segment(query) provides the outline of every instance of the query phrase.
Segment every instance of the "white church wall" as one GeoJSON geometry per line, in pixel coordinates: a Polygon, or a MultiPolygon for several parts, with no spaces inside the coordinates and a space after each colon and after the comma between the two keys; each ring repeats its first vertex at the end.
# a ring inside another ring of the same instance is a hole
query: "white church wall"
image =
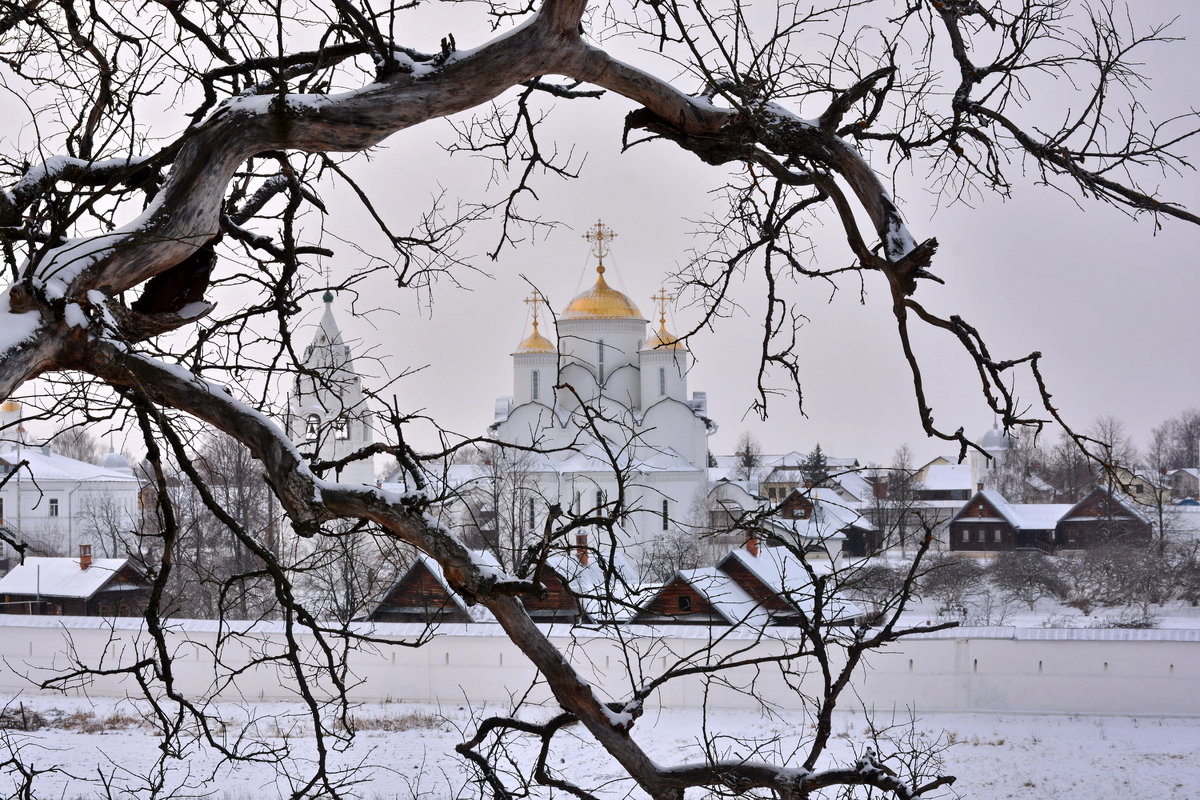
{"type": "MultiPolygon", "coordinates": [[[[912,708],[916,712],[988,712],[1200,716],[1200,631],[1079,631],[1074,630],[968,629],[906,640],[872,656],[853,681],[856,701],[885,713],[912,708]]],[[[351,673],[361,680],[351,691],[355,701],[380,701],[505,703],[532,683],[536,670],[494,625],[441,625],[437,636],[422,648],[354,649],[348,652],[351,673]]],[[[10,668],[0,671],[0,692],[36,692],[32,683],[68,667],[67,642],[86,663],[97,663],[104,653],[109,668],[142,657],[151,643],[139,620],[0,616],[0,656],[10,668]]],[[[615,641],[562,627],[551,629],[552,639],[595,686],[611,687],[614,701],[629,692],[621,677],[625,660],[615,641]]],[[[167,636],[176,655],[175,678],[178,690],[193,695],[213,687],[213,666],[204,654],[215,645],[216,622],[178,621],[167,636]]],[[[671,682],[648,702],[649,707],[694,708],[706,701],[713,708],[758,709],[758,699],[694,678],[671,682]]],[[[222,699],[284,701],[296,699],[274,666],[249,670],[222,699]]],[[[767,667],[723,674],[734,685],[752,685],[764,702],[788,705],[796,701],[787,683],[798,679],[767,667]]],[[[698,650],[713,632],[701,627],[674,626],[657,629],[630,626],[625,636],[653,635],[657,653],[676,654],[698,650]]],[[[131,680],[101,675],[85,689],[93,696],[124,696],[137,691],[131,680]]],[[[263,624],[242,652],[247,656],[261,642],[278,649],[285,643],[277,625],[263,624]]],[[[414,639],[425,630],[419,625],[375,625],[373,633],[384,638],[414,639]]],[[[714,648],[722,653],[749,645],[748,639],[737,634],[714,648]]],[[[746,657],[780,651],[780,643],[754,644],[746,657]]],[[[802,690],[816,691],[819,674],[800,679],[802,690]]],[[[646,674],[654,674],[664,666],[657,658],[643,663],[646,674]]],[[[533,696],[537,702],[550,700],[544,689],[533,696]]]]}

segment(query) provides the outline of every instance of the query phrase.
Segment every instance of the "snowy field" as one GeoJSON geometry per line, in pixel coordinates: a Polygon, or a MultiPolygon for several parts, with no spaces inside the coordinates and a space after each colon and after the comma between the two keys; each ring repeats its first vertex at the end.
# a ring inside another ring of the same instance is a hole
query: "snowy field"
{"type": "MultiPolygon", "coordinates": [[[[917,740],[943,743],[946,772],[959,776],[953,792],[944,791],[937,797],[1117,800],[1162,800],[1200,797],[1200,761],[1195,754],[1200,737],[1200,719],[956,714],[924,716],[916,725],[917,740]]],[[[136,720],[136,710],[127,702],[25,696],[9,699],[5,717],[41,715],[45,727],[31,732],[4,730],[6,748],[19,748],[24,760],[39,769],[58,766],[64,771],[40,775],[35,786],[36,798],[72,798],[100,796],[98,786],[84,782],[101,776],[115,788],[112,796],[149,796],[138,777],[152,774],[158,743],[136,720]]],[[[452,752],[472,721],[466,708],[437,709],[424,706],[383,704],[358,707],[354,715],[364,723],[352,746],[334,761],[360,781],[354,791],[363,798],[453,798],[478,796],[461,761],[452,752]]],[[[222,765],[199,747],[169,765],[163,796],[211,796],[219,800],[271,800],[288,794],[289,781],[304,776],[313,742],[299,733],[288,720],[300,708],[271,704],[254,708],[220,707],[227,717],[267,715],[271,718],[257,729],[271,745],[291,747],[291,760],[281,774],[266,764],[222,765]]],[[[657,761],[668,763],[697,757],[703,729],[730,737],[718,740],[730,755],[747,754],[750,748],[775,739],[768,749],[786,753],[804,731],[798,719],[767,718],[747,713],[678,711],[648,715],[637,727],[657,761]]],[[[602,797],[625,797],[631,793],[628,784],[613,781],[619,774],[590,741],[565,732],[552,751],[550,764],[567,776],[606,785],[602,797]]],[[[836,751],[847,759],[868,740],[868,728],[862,716],[846,713],[837,718],[836,751]]],[[[13,787],[12,772],[4,772],[3,794],[8,797],[13,787]]],[[[236,725],[221,732],[227,742],[236,740],[236,725]]]]}

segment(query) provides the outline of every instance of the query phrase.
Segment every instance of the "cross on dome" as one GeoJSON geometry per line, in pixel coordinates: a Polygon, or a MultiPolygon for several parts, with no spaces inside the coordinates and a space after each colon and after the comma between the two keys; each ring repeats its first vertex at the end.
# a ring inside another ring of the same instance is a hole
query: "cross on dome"
{"type": "Polygon", "coordinates": [[[656,302],[659,306],[660,318],[660,324],[665,325],[666,304],[677,299],[676,296],[666,294],[665,288],[660,288],[659,292],[651,296],[652,301],[656,302]]]}
{"type": "Polygon", "coordinates": [[[592,251],[598,260],[597,272],[603,274],[604,270],[603,259],[609,253],[610,243],[617,235],[611,228],[605,225],[602,221],[598,220],[582,237],[592,243],[592,251]]]}
{"type": "Polygon", "coordinates": [[[528,298],[523,299],[523,302],[531,306],[532,314],[532,328],[536,334],[539,324],[539,317],[540,305],[547,302],[543,295],[535,289],[528,298]]]}
{"type": "Polygon", "coordinates": [[[518,345],[517,353],[531,353],[556,352],[555,346],[539,332],[539,315],[541,303],[548,303],[543,295],[535,289],[528,298],[523,298],[523,302],[531,306],[532,312],[532,333],[518,345]]]}

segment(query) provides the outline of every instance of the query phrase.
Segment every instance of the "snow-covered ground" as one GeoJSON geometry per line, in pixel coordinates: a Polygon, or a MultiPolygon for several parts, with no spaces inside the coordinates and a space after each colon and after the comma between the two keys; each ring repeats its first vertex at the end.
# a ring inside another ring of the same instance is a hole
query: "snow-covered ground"
{"type": "MultiPolygon", "coordinates": [[[[954,789],[960,796],[985,800],[1012,798],[1115,800],[1161,800],[1200,797],[1200,760],[1194,756],[1200,728],[1197,719],[958,714],[926,716],[915,723],[918,740],[945,743],[945,771],[960,778],[954,789]]],[[[136,776],[149,774],[159,753],[156,739],[136,722],[108,717],[135,712],[128,702],[29,696],[10,700],[8,711],[49,718],[76,711],[101,722],[93,732],[81,732],[80,717],[31,732],[0,731],[0,761],[6,760],[8,747],[18,748],[25,761],[40,769],[58,765],[65,772],[40,775],[35,786],[37,797],[67,799],[97,795],[96,786],[84,783],[101,776],[144,797],[136,776]]],[[[468,709],[382,704],[356,708],[355,716],[367,722],[349,749],[334,756],[334,763],[361,781],[354,790],[364,798],[443,798],[476,797],[468,772],[452,750],[472,723],[468,709]]],[[[172,761],[164,792],[169,795],[208,793],[229,800],[267,800],[288,795],[289,783],[303,777],[313,752],[312,741],[290,726],[301,708],[276,704],[254,708],[221,707],[227,717],[268,715],[272,718],[258,727],[270,745],[291,747],[292,759],[281,774],[266,764],[221,765],[203,748],[192,749],[182,760],[172,761]]],[[[703,730],[727,735],[719,744],[733,756],[772,739],[771,749],[788,753],[805,734],[801,717],[769,717],[741,712],[670,711],[650,714],[635,727],[656,759],[667,764],[697,757],[703,730]]],[[[568,731],[557,738],[549,763],[565,775],[594,786],[608,782],[601,797],[625,797],[629,784],[610,781],[620,774],[590,740],[568,731]]],[[[846,711],[837,717],[835,752],[846,759],[869,740],[869,729],[863,717],[846,711]]],[[[232,724],[216,734],[232,744],[238,728],[232,724]]],[[[13,774],[5,771],[0,790],[9,795],[13,774]]]]}

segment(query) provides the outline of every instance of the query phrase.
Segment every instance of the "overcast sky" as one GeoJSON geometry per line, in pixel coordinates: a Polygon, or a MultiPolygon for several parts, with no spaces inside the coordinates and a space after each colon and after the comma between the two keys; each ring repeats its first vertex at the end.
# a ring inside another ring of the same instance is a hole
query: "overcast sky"
{"type": "MultiPolygon", "coordinates": [[[[1131,219],[1120,211],[1022,181],[1007,202],[991,195],[946,208],[917,179],[902,179],[896,188],[915,238],[941,240],[934,268],[948,286],[924,285],[917,297],[938,314],[960,314],[979,327],[998,357],[1017,357],[1037,348],[1045,354],[1044,369],[1059,408],[1080,427],[1107,413],[1122,419],[1139,443],[1163,420],[1200,403],[1200,379],[1195,366],[1200,288],[1196,227],[1168,219],[1157,232],[1150,218],[1131,219]]],[[[431,306],[405,298],[370,329],[349,321],[345,328],[380,345],[392,368],[429,366],[393,387],[402,407],[427,410],[453,431],[478,435],[492,419],[494,398],[511,393],[511,351],[528,332],[527,280],[538,286],[558,309],[595,278],[588,247],[580,235],[599,217],[618,232],[608,275],[651,318],[650,297],[695,244],[696,220],[723,207],[707,195],[724,176],[667,143],[651,143],[620,154],[621,124],[630,105],[617,97],[555,110],[559,147],[575,147],[584,162],[578,181],[539,180],[540,204],[522,206],[564,225],[489,262],[483,254],[493,245],[496,227],[478,228],[463,247],[494,278],[467,274],[460,289],[444,282],[435,287],[431,306]]],[[[745,414],[753,398],[754,351],[762,329],[751,298],[745,315],[695,338],[690,390],[707,391],[710,413],[720,426],[710,445],[717,454],[731,452],[741,431],[754,432],[768,451],[809,450],[818,441],[828,454],[887,464],[896,445],[907,442],[922,459],[954,450],[923,435],[883,285],[877,279],[866,284],[865,303],[860,305],[857,282],[847,282],[833,300],[822,283],[803,287],[802,308],[813,320],[801,330],[807,419],[788,397],[777,398],[765,423],[745,414]]],[[[411,223],[416,210],[443,186],[451,197],[488,179],[486,165],[461,156],[447,157],[433,141],[449,127],[439,122],[392,137],[359,176],[396,196],[388,215],[399,228],[411,223]]],[[[933,337],[920,337],[936,422],[979,435],[993,424],[966,359],[933,337]]],[[[1159,113],[1199,106],[1195,83],[1200,14],[1192,13],[1176,29],[1191,40],[1157,52],[1150,109],[1159,113]]],[[[1162,177],[1161,195],[1200,209],[1200,182],[1192,174],[1162,177]]],[[[825,264],[850,262],[839,230],[816,231],[825,264]]],[[[697,319],[696,310],[681,304],[669,323],[677,332],[697,319]]],[[[344,246],[329,267],[335,272],[355,268],[355,254],[344,246]]],[[[1191,13],[1185,2],[1159,2],[1138,11],[1191,13]]],[[[375,297],[360,297],[360,309],[373,305],[375,297]]]]}
{"type": "MultiPolygon", "coordinates": [[[[922,176],[899,175],[895,192],[917,241],[934,236],[942,243],[933,268],[948,285],[924,284],[917,297],[939,315],[960,314],[980,328],[996,357],[1019,357],[1037,348],[1058,407],[1082,428],[1101,414],[1116,415],[1140,444],[1156,424],[1200,403],[1200,378],[1195,367],[1200,289],[1197,227],[1168,219],[1158,231],[1152,221],[1020,180],[1009,201],[987,194],[955,206],[929,192],[922,176]]],[[[458,249],[480,272],[458,271],[459,287],[444,279],[429,293],[397,293],[378,283],[355,300],[355,311],[382,310],[365,318],[351,319],[350,296],[337,299],[342,328],[386,361],[359,363],[373,377],[426,367],[389,387],[404,411],[424,410],[454,432],[478,436],[492,420],[495,397],[512,393],[510,352],[528,332],[526,297],[535,284],[558,310],[596,277],[583,232],[599,218],[618,232],[607,276],[653,320],[652,296],[697,246],[697,221],[724,208],[711,194],[727,176],[670,144],[656,141],[620,153],[623,118],[633,105],[618,97],[556,104],[548,128],[561,151],[574,150],[579,179],[537,178],[538,201],[523,200],[521,211],[562,224],[488,259],[499,228],[476,225],[458,249]]],[[[800,416],[793,397],[775,397],[766,423],[749,416],[762,305],[749,284],[741,297],[747,311],[694,338],[690,390],[707,392],[710,414],[720,427],[710,442],[714,453],[731,453],[742,430],[754,433],[769,452],[808,451],[818,442],[828,454],[887,464],[896,445],[907,442],[922,460],[954,449],[924,437],[882,281],[872,276],[861,304],[857,281],[846,281],[831,301],[828,285],[811,281],[791,292],[811,321],[799,330],[807,417],[800,416]]],[[[348,169],[373,190],[390,225],[399,231],[412,227],[431,198],[444,192],[447,204],[477,196],[493,176],[486,161],[446,153],[439,143],[452,139],[449,121],[436,121],[394,136],[348,169]]],[[[1194,76],[1199,66],[1200,13],[1183,0],[1136,5],[1138,15],[1180,16],[1175,32],[1189,40],[1149,52],[1152,90],[1138,95],[1158,117],[1200,107],[1194,76]]],[[[992,423],[969,363],[945,337],[919,336],[928,387],[938,425],[980,436],[992,423]]],[[[328,189],[326,198],[337,212],[324,224],[349,242],[329,241],[338,254],[325,265],[335,277],[362,269],[367,258],[348,243],[369,240],[371,227],[347,196],[328,189]]],[[[461,49],[483,42],[487,34],[462,22],[478,18],[476,5],[437,9],[409,30],[409,43],[430,50],[451,29],[461,49]]],[[[821,267],[851,263],[839,227],[812,231],[821,267]]],[[[1161,196],[1200,209],[1200,181],[1190,173],[1161,177],[1161,196]]],[[[699,312],[682,302],[668,322],[677,333],[695,323],[699,312]]],[[[668,77],[671,73],[631,51],[629,59],[668,77]]],[[[1037,402],[1026,386],[1017,386],[1023,398],[1037,402]]],[[[321,313],[315,302],[308,320],[314,324],[321,313]]],[[[433,437],[420,434],[417,444],[433,445],[433,437]]],[[[492,195],[509,184],[501,175],[492,195]]],[[[821,108],[796,108],[809,117],[821,108]]],[[[1200,141],[1187,149],[1200,158],[1200,141]]]]}

